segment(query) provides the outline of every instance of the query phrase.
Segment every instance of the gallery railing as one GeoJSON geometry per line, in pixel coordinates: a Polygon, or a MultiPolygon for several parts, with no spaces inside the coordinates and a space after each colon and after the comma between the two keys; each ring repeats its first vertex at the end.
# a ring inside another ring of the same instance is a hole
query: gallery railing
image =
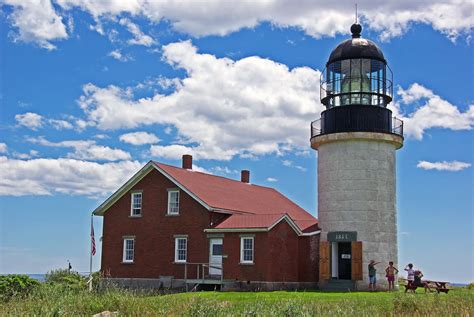
{"type": "MultiPolygon", "coordinates": [[[[400,118],[392,117],[392,122],[391,127],[389,131],[367,131],[370,132],[374,132],[391,133],[399,135],[403,137],[403,122],[400,118]]],[[[320,119],[313,121],[311,124],[311,138],[321,135],[326,134],[324,130],[324,125],[322,120],[320,119]]]]}

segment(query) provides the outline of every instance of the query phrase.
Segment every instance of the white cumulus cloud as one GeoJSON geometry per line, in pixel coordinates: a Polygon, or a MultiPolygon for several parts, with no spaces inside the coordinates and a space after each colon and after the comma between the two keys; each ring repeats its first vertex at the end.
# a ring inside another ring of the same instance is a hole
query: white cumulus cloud
{"type": "Polygon", "coordinates": [[[407,136],[421,140],[426,130],[433,128],[440,128],[454,130],[471,130],[474,126],[474,105],[470,105],[465,112],[460,111],[459,108],[437,95],[429,89],[417,83],[413,83],[408,89],[399,88],[398,93],[401,98],[400,102],[403,106],[403,108],[396,104],[391,108],[396,116],[401,118],[404,122],[404,131],[407,136]],[[405,109],[410,111],[405,113],[405,109]],[[417,107],[418,103],[422,105],[417,107]]]}
{"type": "Polygon", "coordinates": [[[15,120],[17,121],[18,125],[26,127],[32,130],[36,130],[42,128],[46,125],[50,125],[57,130],[69,129],[73,129],[74,126],[69,122],[65,120],[52,119],[48,119],[36,113],[29,112],[15,115],[15,120]]]}
{"type": "Polygon", "coordinates": [[[93,197],[104,196],[114,191],[142,167],[142,163],[135,161],[125,161],[101,164],[99,163],[79,160],[62,158],[56,159],[48,159],[42,158],[27,160],[10,159],[4,156],[0,156],[0,163],[2,167],[0,170],[0,195],[16,196],[33,195],[51,195],[57,193],[76,195],[83,195],[93,197]]]}
{"type": "Polygon", "coordinates": [[[472,165],[469,163],[456,161],[446,162],[448,161],[437,162],[419,161],[417,165],[418,168],[421,168],[427,170],[431,170],[433,169],[441,171],[460,171],[464,169],[468,168],[472,165]]]}
{"type": "Polygon", "coordinates": [[[0,143],[0,153],[6,153],[8,150],[7,151],[8,147],[6,143],[0,143]]]}
{"type": "Polygon", "coordinates": [[[152,155],[169,158],[180,158],[182,154],[189,153],[195,155],[196,159],[215,159],[228,160],[237,155],[278,153],[296,146],[307,146],[309,123],[324,108],[319,102],[319,72],[307,67],[300,67],[289,70],[287,66],[270,60],[254,56],[235,61],[228,58],[220,58],[207,54],[199,54],[191,42],[186,41],[163,46],[163,52],[165,61],[177,68],[184,69],[188,74],[170,95],[157,94],[150,98],[133,99],[129,90],[113,86],[101,88],[91,84],[84,85],[84,95],[78,100],[90,123],[102,130],[128,128],[135,128],[142,125],[161,124],[175,127],[184,143],[161,146],[153,145],[150,149],[152,155]]]}
{"type": "MultiPolygon", "coordinates": [[[[200,1],[110,0],[104,1],[76,0],[56,0],[55,2],[66,12],[75,8],[90,14],[97,23],[92,28],[105,35],[101,20],[114,20],[120,22],[126,16],[124,24],[134,36],[131,44],[152,45],[154,39],[142,33],[132,19],[143,18],[154,24],[164,21],[169,22],[176,31],[187,33],[192,36],[224,35],[246,28],[253,28],[265,22],[281,28],[294,27],[302,30],[307,34],[314,37],[333,36],[338,33],[349,34],[349,27],[354,21],[353,5],[343,1],[300,1],[296,4],[290,0],[240,1],[209,0],[204,3],[200,1]]],[[[463,35],[470,37],[474,24],[472,0],[413,0],[382,1],[366,0],[358,2],[360,10],[360,18],[364,24],[379,33],[381,39],[385,40],[402,35],[415,23],[428,25],[445,35],[453,41],[463,35]]],[[[13,12],[10,16],[11,23],[18,31],[16,39],[37,43],[41,46],[51,50],[55,47],[50,41],[69,37],[65,25],[49,0],[3,0],[7,4],[13,6],[13,12]]]]}
{"type": "Polygon", "coordinates": [[[159,142],[160,140],[155,134],[144,132],[135,132],[131,133],[127,133],[120,136],[119,139],[120,141],[131,144],[136,145],[154,144],[159,142]]]}
{"type": "Polygon", "coordinates": [[[2,0],[3,3],[13,7],[13,12],[9,15],[9,19],[12,25],[16,30],[13,36],[14,41],[31,42],[35,43],[41,47],[50,50],[57,48],[51,41],[64,39],[68,38],[66,27],[61,16],[57,14],[50,0],[2,0]]]}
{"type": "Polygon", "coordinates": [[[27,113],[15,115],[15,119],[21,127],[22,126],[23,126],[33,130],[37,130],[37,129],[42,127],[43,125],[43,117],[40,115],[35,113],[29,112],[27,112],[27,113]]]}
{"type": "Polygon", "coordinates": [[[133,60],[133,58],[131,56],[124,54],[118,49],[117,49],[110,52],[109,52],[108,56],[109,56],[119,61],[124,62],[133,60]]]}
{"type": "Polygon", "coordinates": [[[142,45],[148,47],[149,47],[156,43],[154,39],[150,36],[143,33],[138,26],[138,25],[125,18],[123,18],[119,20],[120,25],[124,25],[133,36],[133,38],[128,41],[129,44],[136,45],[142,45]]]}
{"type": "Polygon", "coordinates": [[[69,122],[64,120],[50,119],[48,121],[52,127],[58,130],[69,129],[73,129],[73,125],[69,122]]]}
{"type": "MultiPolygon", "coordinates": [[[[116,16],[127,12],[133,16],[143,16],[154,23],[164,20],[169,21],[176,30],[195,36],[220,35],[226,35],[244,28],[252,28],[263,22],[268,22],[278,27],[297,27],[313,37],[333,36],[337,33],[349,33],[348,27],[354,22],[353,6],[341,1],[299,1],[297,5],[290,0],[246,1],[228,1],[216,0],[206,1],[205,5],[198,1],[157,1],[149,0],[119,1],[58,0],[59,4],[65,8],[76,6],[89,13],[96,18],[103,16],[116,16]]],[[[469,35],[474,25],[472,2],[468,0],[418,0],[380,1],[366,0],[358,3],[361,14],[361,20],[379,33],[382,39],[387,39],[404,34],[413,23],[425,24],[453,39],[463,34],[469,35]]]]}
{"type": "Polygon", "coordinates": [[[50,147],[56,147],[73,148],[74,152],[66,154],[69,158],[73,158],[85,160],[98,160],[109,161],[130,160],[131,156],[128,152],[118,149],[111,148],[107,146],[97,145],[95,140],[70,140],[58,142],[53,142],[49,141],[42,137],[38,137],[36,138],[28,138],[28,141],[37,144],[50,147]]]}

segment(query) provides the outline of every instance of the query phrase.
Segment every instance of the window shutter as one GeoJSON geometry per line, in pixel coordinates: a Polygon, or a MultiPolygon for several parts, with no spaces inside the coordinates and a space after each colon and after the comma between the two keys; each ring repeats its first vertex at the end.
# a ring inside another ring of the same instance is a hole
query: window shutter
{"type": "Polygon", "coordinates": [[[352,257],[351,270],[352,274],[351,279],[355,281],[356,280],[361,280],[363,279],[362,272],[362,242],[360,241],[353,241],[351,244],[352,257]]]}
{"type": "Polygon", "coordinates": [[[330,276],[329,265],[329,242],[327,241],[321,241],[320,244],[320,255],[319,280],[321,280],[319,281],[328,280],[330,276]]]}

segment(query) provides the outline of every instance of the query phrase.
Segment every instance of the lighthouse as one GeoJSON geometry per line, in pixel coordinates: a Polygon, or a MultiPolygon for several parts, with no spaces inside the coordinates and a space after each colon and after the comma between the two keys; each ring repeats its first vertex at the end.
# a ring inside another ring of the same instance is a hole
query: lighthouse
{"type": "Polygon", "coordinates": [[[391,260],[397,267],[397,221],[396,198],[396,151],[403,146],[403,122],[393,116],[392,111],[387,108],[393,97],[393,76],[382,51],[374,42],[361,37],[362,27],[356,23],[351,26],[352,38],[341,42],[331,53],[321,76],[321,102],[326,108],[321,114],[321,118],[311,123],[311,147],[317,151],[318,159],[317,175],[318,183],[318,216],[321,233],[319,251],[320,256],[319,281],[321,289],[350,290],[362,290],[368,288],[368,265],[371,260],[382,263],[377,265],[377,287],[385,290],[388,286],[385,276],[385,268],[391,260]]]}

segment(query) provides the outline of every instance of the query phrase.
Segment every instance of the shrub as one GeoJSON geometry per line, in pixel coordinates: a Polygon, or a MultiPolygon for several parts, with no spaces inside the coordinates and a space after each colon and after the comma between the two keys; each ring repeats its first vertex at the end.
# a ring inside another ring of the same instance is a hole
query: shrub
{"type": "Polygon", "coordinates": [[[36,286],[40,284],[37,280],[33,279],[26,275],[21,275],[11,274],[13,275],[0,276],[0,300],[7,301],[14,297],[26,297],[36,286]]]}
{"type": "Polygon", "coordinates": [[[86,284],[85,278],[81,276],[78,272],[72,271],[67,270],[69,269],[55,269],[57,270],[52,270],[48,272],[45,276],[45,282],[51,284],[58,284],[68,288],[75,289],[80,289],[85,288],[86,284]]]}
{"type": "Polygon", "coordinates": [[[468,287],[466,288],[470,290],[474,290],[474,282],[470,283],[465,287],[468,287]]]}

